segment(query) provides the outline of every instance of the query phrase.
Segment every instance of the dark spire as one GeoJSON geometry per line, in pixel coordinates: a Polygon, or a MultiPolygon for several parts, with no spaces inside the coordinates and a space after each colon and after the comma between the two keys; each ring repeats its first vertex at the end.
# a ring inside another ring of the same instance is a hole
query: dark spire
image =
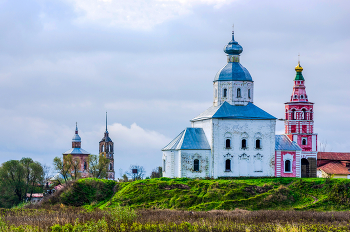
{"type": "Polygon", "coordinates": [[[106,131],[108,134],[107,125],[107,111],[106,114],[106,131]]]}

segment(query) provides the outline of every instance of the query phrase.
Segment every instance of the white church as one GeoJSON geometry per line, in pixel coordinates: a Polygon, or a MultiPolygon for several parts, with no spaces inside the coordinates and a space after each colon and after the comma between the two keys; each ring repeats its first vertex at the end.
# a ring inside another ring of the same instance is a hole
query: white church
{"type": "Polygon", "coordinates": [[[248,176],[252,177],[267,176],[275,176],[283,167],[285,175],[300,176],[300,168],[292,167],[292,165],[300,165],[300,155],[301,149],[296,142],[291,141],[287,135],[275,135],[276,118],[253,104],[254,96],[254,82],[248,70],[240,64],[240,55],[244,49],[234,40],[234,35],[232,32],[232,40],[224,47],[224,51],[227,55],[227,64],[215,75],[213,86],[213,105],[191,120],[191,126],[184,130],[166,146],[162,150],[163,176],[172,178],[181,177],[198,178],[213,177],[211,178],[248,176]],[[276,159],[276,154],[285,154],[280,152],[285,150],[288,163],[275,165],[281,158],[276,159]]]}

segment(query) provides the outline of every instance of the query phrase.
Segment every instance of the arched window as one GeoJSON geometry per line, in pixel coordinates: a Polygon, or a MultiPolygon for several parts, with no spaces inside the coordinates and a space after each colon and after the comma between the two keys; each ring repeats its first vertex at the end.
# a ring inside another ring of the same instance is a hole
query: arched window
{"type": "Polygon", "coordinates": [[[285,117],[287,121],[288,119],[288,110],[286,108],[285,117]]]}
{"type": "Polygon", "coordinates": [[[194,165],[193,170],[195,171],[199,171],[199,160],[197,159],[194,160],[194,165]]]}
{"type": "Polygon", "coordinates": [[[307,145],[307,139],[306,138],[302,138],[302,145],[307,145]]]}
{"type": "Polygon", "coordinates": [[[291,161],[289,160],[285,160],[285,172],[291,172],[291,161]]]}
{"type": "Polygon", "coordinates": [[[305,97],[302,95],[299,97],[302,99],[305,97]]]}
{"type": "Polygon", "coordinates": [[[305,109],[302,109],[302,118],[303,120],[307,120],[307,114],[305,109]]]}
{"type": "Polygon", "coordinates": [[[88,163],[84,162],[84,170],[88,169],[87,168],[87,164],[88,163]]]}
{"type": "Polygon", "coordinates": [[[109,169],[112,170],[113,170],[112,163],[110,163],[110,165],[109,169]]]}
{"type": "Polygon", "coordinates": [[[226,139],[226,148],[230,148],[231,147],[230,140],[231,139],[226,139]]]}
{"type": "Polygon", "coordinates": [[[163,172],[166,172],[166,161],[167,160],[163,159],[163,172]]]}
{"type": "Polygon", "coordinates": [[[261,144],[260,139],[257,139],[256,142],[256,149],[261,149],[261,144]]]}
{"type": "Polygon", "coordinates": [[[241,89],[239,87],[237,90],[237,98],[240,98],[241,96],[241,89]]]}
{"type": "Polygon", "coordinates": [[[242,139],[242,148],[246,148],[247,147],[246,140],[247,139],[242,139]]]}
{"type": "Polygon", "coordinates": [[[227,97],[227,89],[225,88],[223,93],[223,97],[227,97]]]}
{"type": "Polygon", "coordinates": [[[299,97],[296,95],[294,95],[294,99],[297,99],[299,97]]]}
{"type": "Polygon", "coordinates": [[[110,152],[113,152],[113,147],[114,146],[110,145],[110,152]]]}
{"type": "Polygon", "coordinates": [[[104,152],[104,145],[102,145],[101,150],[101,152],[104,152]]]}
{"type": "Polygon", "coordinates": [[[231,160],[230,159],[226,159],[225,164],[225,171],[227,172],[231,171],[231,160]]]}
{"type": "Polygon", "coordinates": [[[251,91],[252,90],[248,89],[248,98],[251,98],[251,91]]]}
{"type": "Polygon", "coordinates": [[[294,120],[296,119],[296,115],[295,110],[294,108],[291,112],[291,119],[294,120]]]}

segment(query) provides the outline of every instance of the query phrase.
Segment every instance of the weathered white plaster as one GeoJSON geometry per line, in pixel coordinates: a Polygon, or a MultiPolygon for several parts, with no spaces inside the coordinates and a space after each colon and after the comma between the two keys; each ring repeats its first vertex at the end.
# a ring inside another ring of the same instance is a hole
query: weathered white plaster
{"type": "Polygon", "coordinates": [[[249,101],[250,102],[253,103],[253,95],[254,93],[253,88],[254,86],[252,81],[217,81],[215,82],[214,83],[214,106],[216,106],[220,105],[226,101],[231,104],[234,105],[247,105],[249,101]],[[227,93],[225,98],[224,94],[224,90],[227,89],[227,93]],[[240,89],[240,96],[237,95],[237,90],[240,89]],[[249,97],[248,90],[250,90],[250,95],[249,97]]]}
{"type": "Polygon", "coordinates": [[[200,178],[204,178],[208,176],[210,171],[210,166],[209,162],[211,151],[209,150],[173,150],[171,151],[163,151],[163,163],[165,159],[165,164],[166,166],[164,171],[163,169],[163,176],[171,178],[179,177],[200,178]],[[195,158],[199,160],[199,171],[194,171],[194,162],[195,158]]]}

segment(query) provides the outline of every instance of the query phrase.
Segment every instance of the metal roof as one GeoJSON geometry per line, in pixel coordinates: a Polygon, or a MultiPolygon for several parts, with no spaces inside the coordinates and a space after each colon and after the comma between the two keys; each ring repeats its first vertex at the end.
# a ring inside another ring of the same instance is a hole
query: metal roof
{"type": "Polygon", "coordinates": [[[213,106],[209,108],[205,111],[196,117],[191,120],[191,121],[195,121],[213,118],[239,119],[247,119],[270,120],[275,120],[276,118],[253,104],[249,102],[246,106],[238,105],[232,105],[225,101],[224,103],[219,106],[213,106]]]}
{"type": "Polygon", "coordinates": [[[216,81],[253,81],[251,76],[248,70],[244,67],[238,62],[229,62],[217,73],[214,79],[214,83],[216,81]]]}
{"type": "Polygon", "coordinates": [[[289,136],[283,135],[275,135],[275,150],[280,150],[297,151],[302,150],[298,145],[296,142],[292,141],[287,137],[289,136]]]}
{"type": "Polygon", "coordinates": [[[201,128],[187,128],[184,130],[173,140],[165,147],[161,150],[163,151],[170,150],[209,150],[211,149],[203,129],[201,128]]]}
{"type": "Polygon", "coordinates": [[[343,164],[339,161],[333,161],[331,162],[326,164],[322,166],[317,168],[317,170],[321,170],[328,174],[342,174],[349,175],[350,173],[349,169],[343,164]]]}
{"type": "Polygon", "coordinates": [[[90,155],[90,153],[81,148],[73,148],[63,153],[64,155],[73,154],[71,155],[75,154],[73,155],[79,154],[83,154],[90,155]]]}
{"type": "Polygon", "coordinates": [[[318,152],[317,155],[317,159],[320,160],[342,160],[346,161],[350,160],[350,153],[340,152],[318,152]]]}
{"type": "Polygon", "coordinates": [[[74,134],[73,139],[72,137],[72,142],[81,142],[81,138],[78,134],[74,134]]]}

